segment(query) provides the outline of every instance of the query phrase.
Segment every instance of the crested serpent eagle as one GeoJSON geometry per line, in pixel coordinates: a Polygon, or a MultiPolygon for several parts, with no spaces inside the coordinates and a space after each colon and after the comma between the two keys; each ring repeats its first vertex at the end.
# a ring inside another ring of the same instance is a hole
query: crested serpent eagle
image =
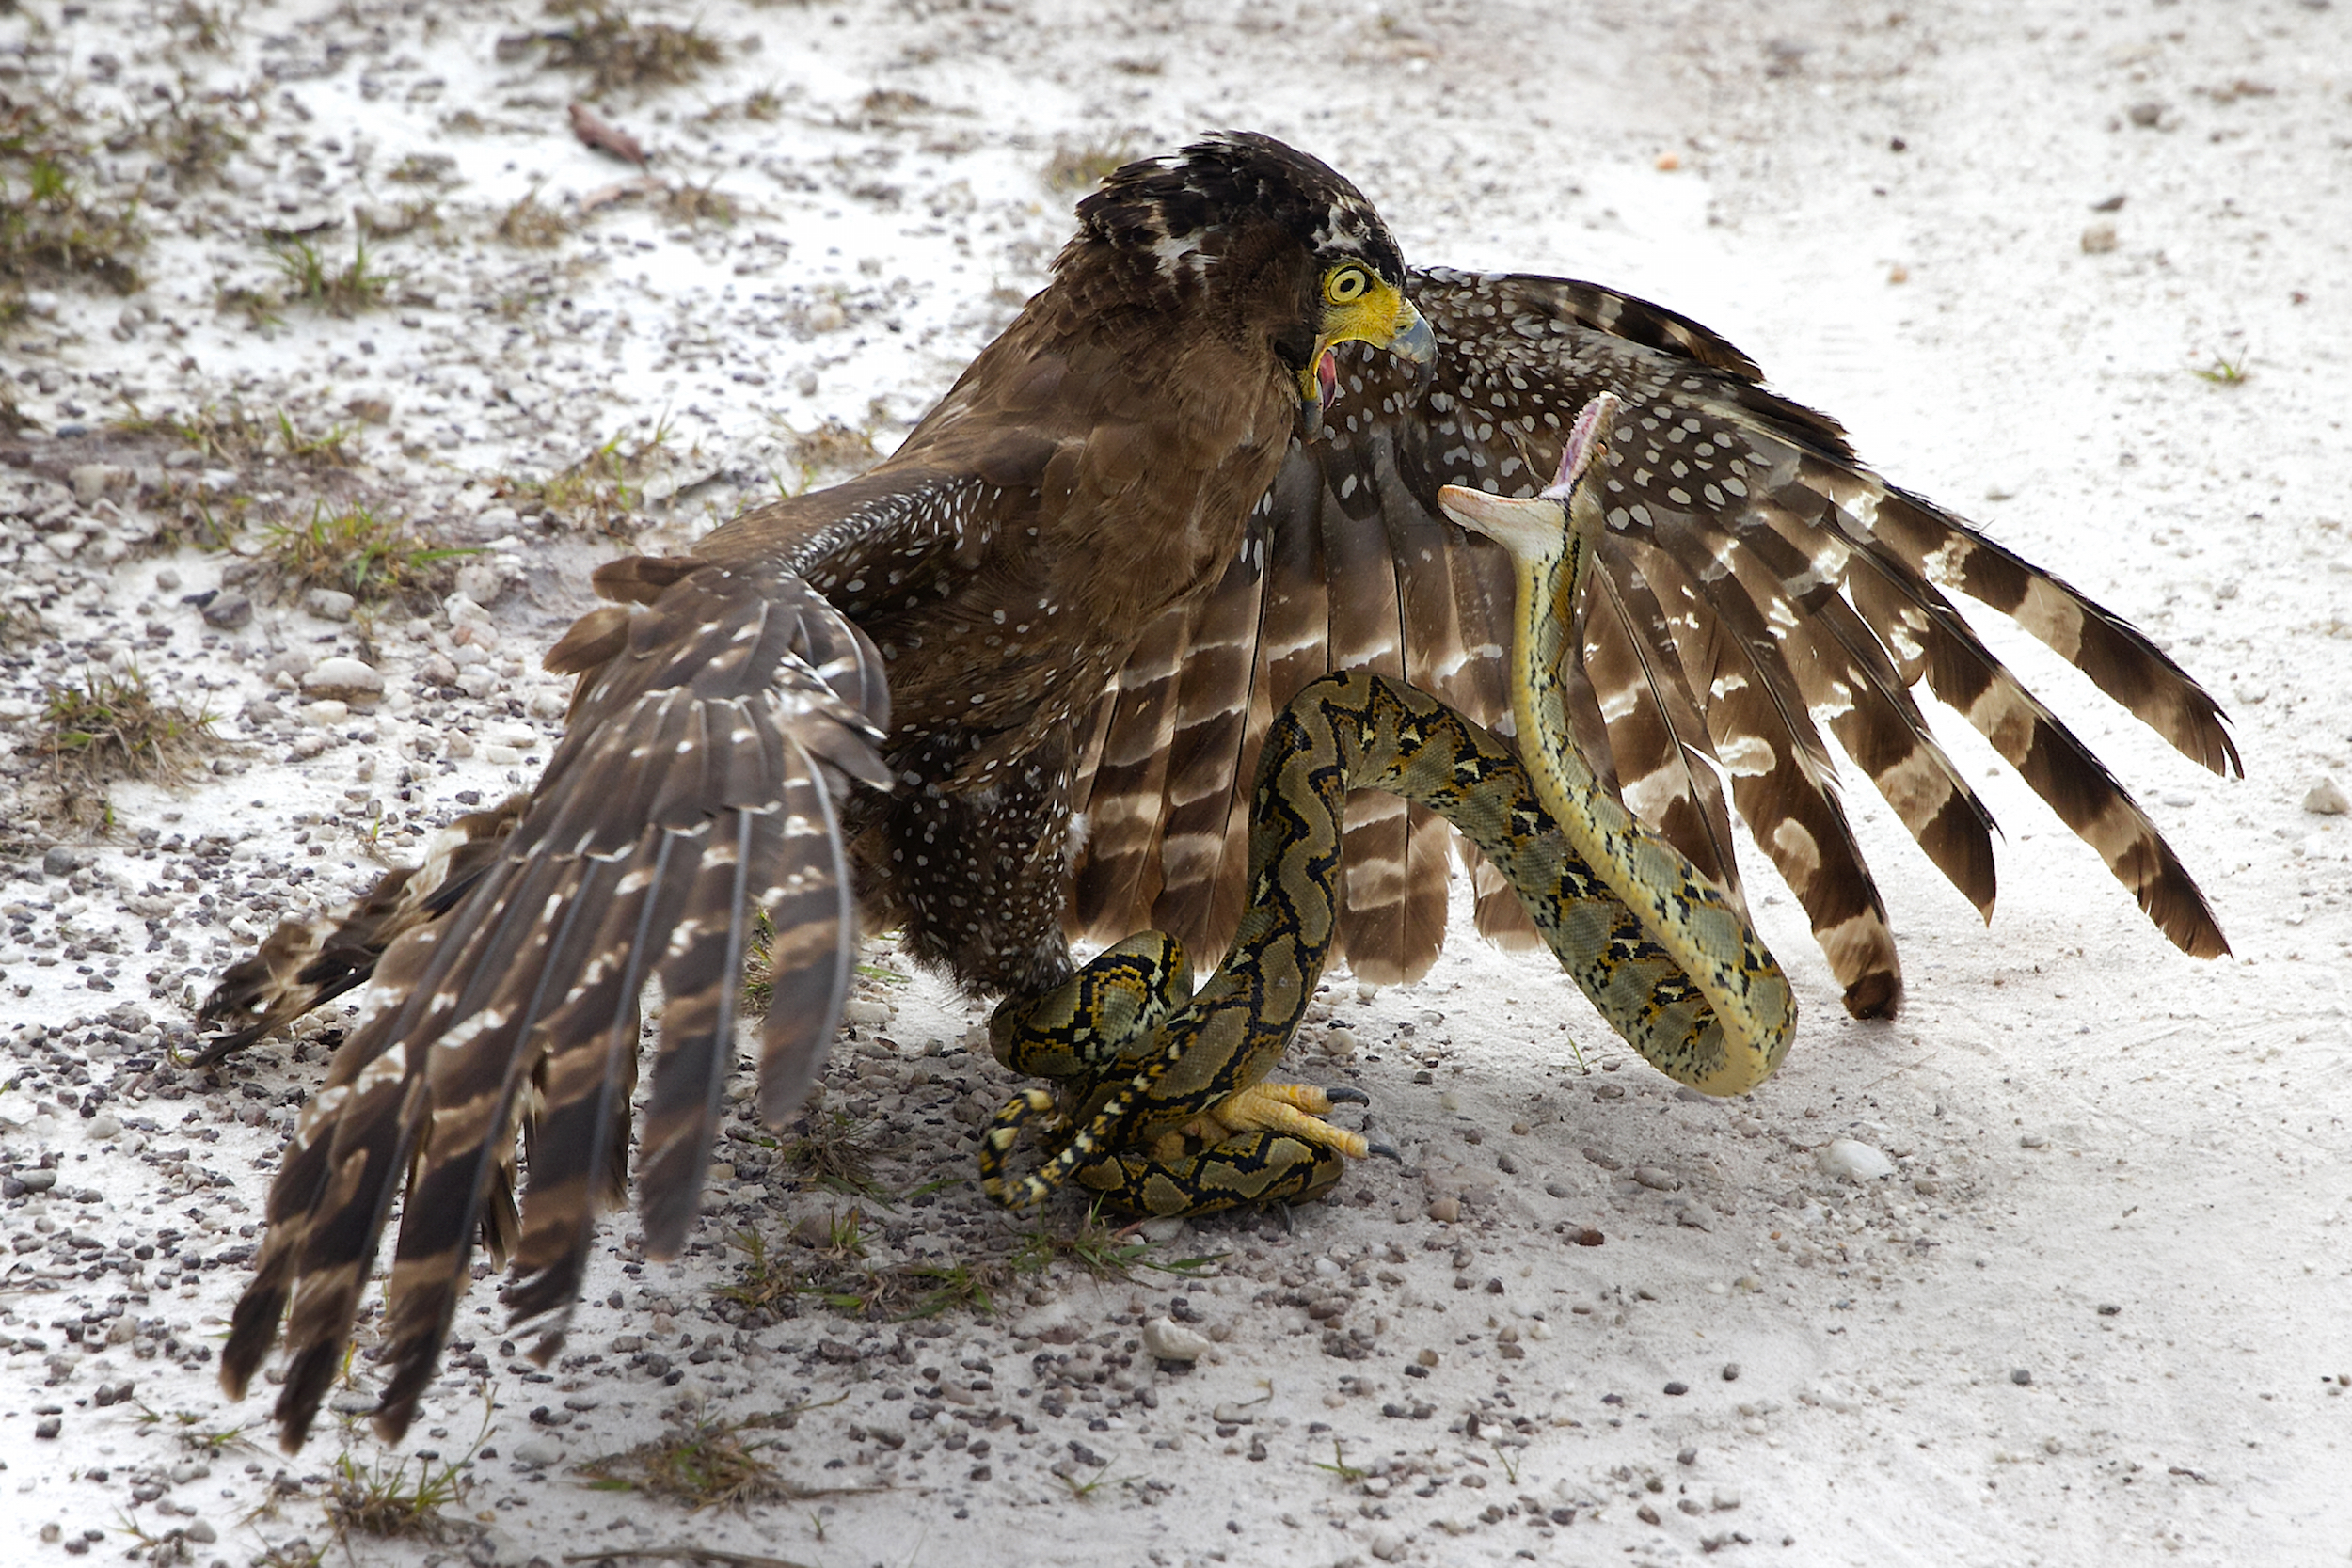
{"type": "MultiPolygon", "coordinates": [[[[1884,907],[1838,802],[1824,729],[1873,780],[1932,861],[1988,915],[1994,892],[1989,814],[1933,738],[1911,692],[1920,681],[1977,725],[2187,952],[2227,951],[2205,900],[2154,829],[2094,755],[1982,645],[1945,594],[1953,588],[2015,618],[2189,756],[2218,772],[2238,763],[2214,701],[2138,631],[1945,512],[1862,468],[1835,422],[1767,391],[1749,358],[1692,321],[1599,286],[1546,277],[1411,270],[1365,198],[1323,164],[1264,136],[1231,133],[1120,169],[1085,199],[1049,281],[886,461],[854,482],[748,511],[677,557],[628,559],[595,574],[604,598],[547,657],[579,680],[567,732],[537,786],[416,874],[394,874],[332,930],[280,929],[206,1005],[237,1046],[373,974],[358,1020],[299,1123],[268,1202],[268,1233],[224,1354],[223,1382],[240,1394],[282,1330],[291,1359],[276,1418],[298,1444],[339,1368],[383,1228],[400,1199],[377,1430],[399,1437],[430,1379],[479,1235],[518,1265],[507,1300],[552,1354],[582,1276],[597,1212],[624,1202],[643,984],[658,977],[666,997],[637,1175],[648,1252],[675,1253],[694,1215],[734,1048],[736,983],[757,911],[774,921],[775,1000],[763,1029],[760,1110],[787,1117],[822,1063],[848,984],[858,914],[976,994],[1035,997],[1073,974],[1069,941],[1165,929],[1199,952],[1222,952],[1241,915],[1252,775],[1271,716],[1316,676],[1359,668],[1398,676],[1504,735],[1510,558],[1445,518],[1441,484],[1533,495],[1558,458],[1576,410],[1604,390],[1626,405],[1608,454],[1606,527],[1567,705],[1574,741],[1603,782],[1736,899],[1732,806],[1802,902],[1851,1011],[1891,1013],[1901,983],[1884,907]]],[[[1420,805],[1368,793],[1348,801],[1338,897],[1340,947],[1359,978],[1400,981],[1425,971],[1444,937],[1453,830],[1420,805]]],[[[1506,941],[1530,929],[1512,894],[1477,862],[1479,928],[1506,941]]]]}

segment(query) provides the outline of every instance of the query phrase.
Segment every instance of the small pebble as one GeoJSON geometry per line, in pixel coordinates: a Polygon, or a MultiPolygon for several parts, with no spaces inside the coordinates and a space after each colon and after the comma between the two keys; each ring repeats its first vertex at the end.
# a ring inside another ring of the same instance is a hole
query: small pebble
{"type": "Polygon", "coordinates": [[[2045,1147],[2047,1142],[2046,1134],[2040,1132],[2026,1132],[2019,1137],[2019,1146],[2024,1148],[2038,1148],[2045,1147]]]}
{"type": "Polygon", "coordinates": [[[1879,1148],[1855,1139],[1840,1137],[1833,1140],[1817,1154],[1817,1164],[1823,1173],[1835,1179],[1867,1180],[1882,1179],[1892,1174],[1894,1169],[1892,1161],[1879,1148]]]}
{"type": "Polygon", "coordinates": [[[2080,248],[2086,254],[2107,254],[2117,249],[2119,236],[2116,224],[2112,220],[2102,219],[2093,222],[2084,229],[2080,237],[2080,248]]]}
{"type": "Polygon", "coordinates": [[[2323,777],[2308,792],[2301,802],[2302,808],[2307,813],[2325,816],[2341,816],[2352,811],[2352,801],[2342,785],[2330,777],[2323,777]]]}
{"type": "Polygon", "coordinates": [[[60,877],[70,876],[80,864],[80,859],[72,848],[62,846],[56,846],[45,851],[41,863],[43,873],[48,876],[60,877]]]}
{"type": "Polygon", "coordinates": [[[363,705],[380,698],[386,688],[382,674],[359,659],[342,655],[321,659],[301,680],[301,690],[311,699],[363,705]]]}
{"type": "Polygon", "coordinates": [[[1444,1223],[1452,1223],[1459,1220],[1461,1209],[1459,1198],[1449,1195],[1434,1198],[1427,1206],[1425,1213],[1430,1220],[1444,1223]]]}
{"type": "Polygon", "coordinates": [[[1187,1363],[1196,1361],[1209,1350],[1210,1341],[1203,1336],[1165,1317],[1154,1317],[1144,1323],[1140,1336],[1146,1351],[1156,1359],[1187,1363]]]}
{"type": "Polygon", "coordinates": [[[2117,1316],[2122,1311],[2119,1304],[2100,1304],[2096,1308],[2098,1315],[2108,1317],[2117,1316]]]}
{"type": "Polygon", "coordinates": [[[532,1467],[544,1467],[560,1464],[565,1455],[562,1445],[551,1437],[533,1436],[526,1438],[515,1446],[511,1456],[519,1464],[532,1467]]]}
{"type": "Polygon", "coordinates": [[[222,630],[236,630],[251,623],[253,611],[250,597],[241,591],[226,590],[216,594],[205,603],[200,611],[202,619],[209,625],[222,630]]]}
{"type": "Polygon", "coordinates": [[[37,1439],[48,1440],[57,1438],[61,1430],[61,1418],[54,1415],[41,1418],[35,1426],[34,1433],[37,1439]]]}
{"type": "Polygon", "coordinates": [[[2028,1369],[2019,1368],[2011,1370],[2010,1378],[2013,1385],[2022,1386],[2030,1386],[2032,1382],[2032,1374],[2028,1369]]]}
{"type": "Polygon", "coordinates": [[[1670,1397],[1679,1397],[1687,1394],[1689,1390],[1687,1384],[1677,1381],[1670,1381],[1663,1386],[1663,1393],[1670,1397]]]}
{"type": "Polygon", "coordinates": [[[1645,1188],[1661,1191],[1671,1191],[1680,1185],[1669,1171],[1653,1165],[1638,1165],[1631,1173],[1634,1180],[1645,1188]]]}
{"type": "Polygon", "coordinates": [[[1741,1369],[1737,1362],[1727,1363],[1722,1368],[1721,1374],[1722,1380],[1727,1383],[1737,1381],[1740,1375],[1741,1369]]]}

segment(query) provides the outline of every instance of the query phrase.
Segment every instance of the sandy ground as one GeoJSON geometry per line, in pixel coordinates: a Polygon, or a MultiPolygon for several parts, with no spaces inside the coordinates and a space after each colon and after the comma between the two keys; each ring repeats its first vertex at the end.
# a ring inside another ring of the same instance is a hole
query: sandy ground
{"type": "Polygon", "coordinates": [[[2352,377],[2352,11],[2307,3],[1393,7],[714,4],[657,13],[720,45],[691,82],[607,87],[596,106],[656,153],[648,177],[572,139],[564,106],[596,84],[533,36],[572,24],[524,5],[157,7],[37,2],[0,16],[0,94],[53,108],[92,199],[141,197],[140,293],[38,280],[0,355],[29,434],[0,441],[7,781],[0,1103],[0,1559],[124,1554],[164,1563],[508,1561],[685,1543],[815,1564],[1548,1562],[2322,1563],[2352,1556],[2352,1164],[2350,827],[2320,784],[2352,785],[2352,578],[2342,410],[2352,377]],[[978,1015],[878,951],[826,1092],[873,1151],[865,1196],[818,1186],[743,1122],[688,1259],[646,1263],[618,1216],[563,1362],[518,1361],[482,1290],[409,1448],[464,1478],[424,1535],[389,1540],[334,1525],[330,1481],[393,1463],[347,1418],[287,1460],[211,1376],[279,1142],[327,1042],[260,1050],[212,1077],[173,1067],[190,1000],[279,914],[338,900],[471,799],[496,797],[544,761],[562,701],[534,660],[619,534],[660,549],[760,494],[826,477],[898,435],[1041,277],[1073,198],[1049,173],[1237,123],[1293,138],[1355,176],[1417,261],[1553,271],[1622,285],[1724,330],[1900,482],[1950,501],[2156,636],[2230,706],[2249,777],[2207,777],[2006,626],[1986,631],[2150,804],[2215,901],[2236,956],[2198,963],[2166,946],[2095,861],[1948,713],[1942,727],[2005,825],[2001,911],[1988,932],[1867,798],[1852,796],[1905,946],[1911,1005],[1894,1024],[1853,1024],[1769,868],[1749,868],[1806,1018],[1780,1077],[1738,1103],[1696,1101],[1632,1058],[1549,966],[1459,941],[1425,984],[1368,995],[1338,976],[1298,1049],[1301,1071],[1366,1087],[1406,1168],[1374,1164],[1296,1215],[1162,1226],[1122,1273],[1086,1268],[1076,1209],[1015,1223],[972,1190],[970,1130],[1010,1082],[965,1036],[978,1015]],[[199,786],[119,785],[63,818],[32,747],[48,692],[137,666],[157,696],[210,708],[231,745],[199,786]],[[249,572],[268,531],[358,503],[471,555],[410,608],[306,604],[249,572]],[[787,1411],[740,1433],[795,1491],[731,1509],[590,1486],[576,1465],[707,1423],[787,1411]],[[755,1235],[780,1269],[881,1284],[964,1264],[993,1302],[896,1322],[787,1294],[756,1312],[726,1301],[755,1235]],[[360,224],[389,287],[346,317],[299,297],[265,241],[299,232],[338,270],[360,224]],[[1176,1311],[1213,1343],[1182,1376],[1137,1352],[1142,1321],[1176,1311]],[[1890,1176],[1841,1180],[1820,1159],[1836,1136],[1883,1150],[1890,1176]],[[361,657],[386,683],[374,706],[339,695],[333,657],[361,657]],[[866,1256],[825,1259],[852,1222],[866,1256]]]}

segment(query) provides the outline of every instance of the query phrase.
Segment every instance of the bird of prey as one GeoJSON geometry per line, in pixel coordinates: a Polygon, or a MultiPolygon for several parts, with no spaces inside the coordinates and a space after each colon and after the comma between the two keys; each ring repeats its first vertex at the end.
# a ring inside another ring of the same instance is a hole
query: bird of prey
{"type": "MultiPolygon", "coordinates": [[[[377,1430],[396,1440],[428,1383],[478,1235],[518,1264],[508,1305],[558,1349],[599,1211],[624,1202],[643,984],[659,977],[666,999],[637,1173],[648,1252],[675,1253],[693,1216],[733,1049],[735,983],[755,911],[774,920],[775,997],[761,1045],[761,1111],[788,1116],[822,1061],[846,988],[858,912],[975,994],[1033,998],[1071,975],[1070,940],[1159,927],[1218,953],[1239,919],[1255,752],[1273,714],[1313,677],[1358,667],[1396,674],[1502,732],[1510,560],[1444,518],[1440,484],[1531,495],[1552,469],[1575,410],[1604,390],[1628,405],[1609,457],[1607,530],[1568,705],[1576,742],[1603,783],[1738,898],[1726,794],[1803,902],[1854,1012],[1891,1012],[1901,984],[1883,902],[1838,805],[1824,727],[1874,781],[1937,865],[1988,912],[1994,892],[1987,814],[1931,735],[1910,689],[1920,681],[1976,722],[2189,952],[2227,950],[2197,887],[2106,769],[1975,638],[1942,591],[1952,586],[2014,616],[2193,758],[2218,771],[2238,762],[2211,698],[2132,627],[1951,516],[1862,468],[1835,423],[1764,390],[1755,364],[1694,322],[1588,283],[1406,269],[1374,208],[1323,164],[1264,136],[1231,133],[1119,170],[1084,201],[1050,281],[888,459],[858,481],[745,513],[679,557],[628,559],[595,574],[604,598],[547,657],[580,679],[566,736],[528,802],[479,818],[475,844],[361,910],[366,929],[279,947],[215,995],[212,1014],[273,1023],[373,972],[358,1018],[297,1129],[268,1202],[269,1231],[223,1356],[223,1383],[240,1395],[282,1329],[291,1359],[276,1418],[290,1448],[301,1441],[338,1367],[382,1230],[400,1199],[377,1430]]],[[[1341,941],[1359,978],[1406,979],[1427,968],[1444,934],[1450,829],[1418,806],[1365,795],[1347,810],[1341,941]]],[[[1507,939],[1526,928],[1511,895],[1481,879],[1480,928],[1507,939]]]]}

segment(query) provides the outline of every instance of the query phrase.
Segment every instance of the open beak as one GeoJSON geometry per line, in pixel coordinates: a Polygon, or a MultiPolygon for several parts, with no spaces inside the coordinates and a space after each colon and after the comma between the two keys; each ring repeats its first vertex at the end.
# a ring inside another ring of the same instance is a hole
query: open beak
{"type": "Polygon", "coordinates": [[[1304,422],[1309,438],[1320,433],[1323,410],[1336,394],[1338,376],[1334,346],[1348,341],[1365,341],[1412,364],[1424,367],[1434,363],[1438,345],[1428,322],[1401,291],[1383,281],[1352,304],[1327,311],[1314,355],[1298,375],[1304,422]]]}

